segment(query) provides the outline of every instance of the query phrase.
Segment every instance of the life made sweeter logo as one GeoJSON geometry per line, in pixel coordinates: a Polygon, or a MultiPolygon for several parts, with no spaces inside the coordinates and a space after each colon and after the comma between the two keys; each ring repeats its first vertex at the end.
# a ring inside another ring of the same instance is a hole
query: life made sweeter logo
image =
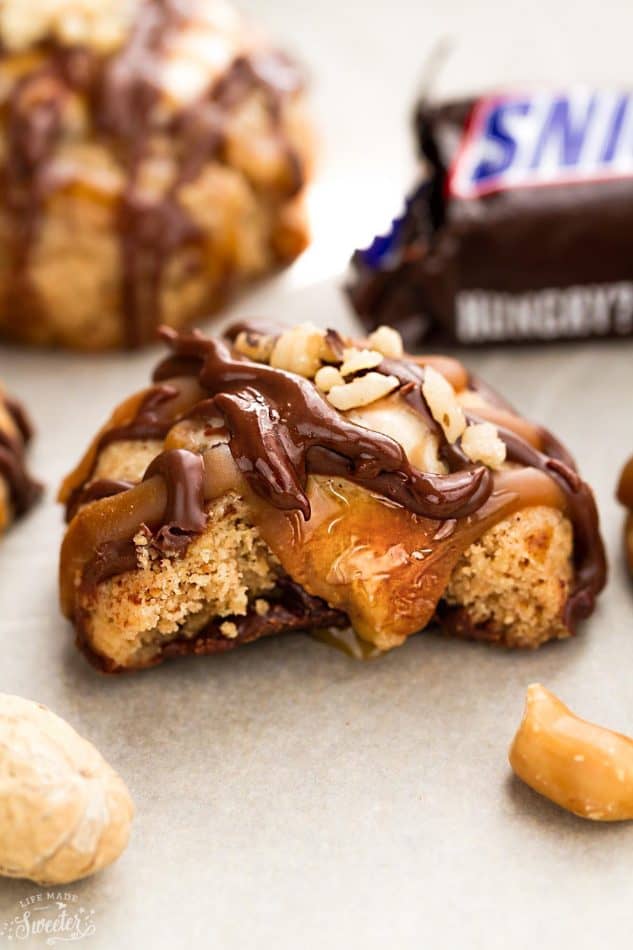
{"type": "Polygon", "coordinates": [[[80,941],[90,937],[96,933],[96,926],[94,921],[95,911],[84,906],[77,894],[47,890],[32,895],[20,901],[15,915],[10,919],[0,923],[0,943],[16,944],[39,937],[46,946],[80,941]]]}
{"type": "Polygon", "coordinates": [[[611,91],[598,92],[580,88],[561,93],[505,94],[482,98],[475,104],[457,154],[448,174],[447,188],[450,196],[467,199],[510,189],[633,177],[633,95],[611,91]]]}

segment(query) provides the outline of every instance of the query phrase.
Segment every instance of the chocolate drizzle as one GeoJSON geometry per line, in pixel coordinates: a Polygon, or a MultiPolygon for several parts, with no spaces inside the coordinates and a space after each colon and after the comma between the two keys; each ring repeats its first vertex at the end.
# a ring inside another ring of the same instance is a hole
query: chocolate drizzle
{"type": "Polygon", "coordinates": [[[106,446],[117,441],[136,440],[155,440],[163,439],[172,424],[170,417],[161,414],[160,410],[163,405],[176,396],[177,390],[172,386],[162,384],[151,387],[146,394],[137,413],[132,421],[124,425],[106,429],[99,438],[97,448],[97,453],[101,452],[106,446]]]}
{"type": "Polygon", "coordinates": [[[17,81],[9,97],[7,107],[7,151],[1,177],[12,222],[13,240],[13,279],[6,307],[9,312],[14,311],[27,319],[38,313],[39,305],[36,293],[28,280],[28,272],[33,246],[39,229],[45,181],[45,171],[62,131],[62,110],[65,92],[64,84],[52,66],[46,66],[17,81]]]}
{"type": "MultiPolygon", "coordinates": [[[[238,468],[256,492],[276,507],[286,510],[298,509],[307,522],[311,514],[305,488],[308,474],[343,477],[369,490],[374,491],[424,517],[440,519],[463,517],[478,509],[492,493],[492,479],[489,470],[481,466],[467,471],[441,475],[425,474],[411,466],[401,446],[390,437],[350,422],[331,406],[310,381],[300,376],[254,362],[232,352],[230,346],[222,340],[205,338],[201,333],[181,334],[163,327],[161,334],[177,357],[197,361],[199,383],[211,398],[204,406],[208,416],[220,416],[230,434],[229,446],[238,468]]],[[[162,364],[157,369],[156,378],[162,377],[162,364]]]]}
{"type": "Polygon", "coordinates": [[[131,421],[121,425],[115,425],[105,429],[95,443],[94,456],[82,483],[70,492],[65,502],[66,520],[70,521],[83,504],[102,498],[108,497],[130,488],[130,483],[122,480],[102,479],[92,479],[99,454],[109,445],[121,441],[150,440],[163,440],[172,424],[172,416],[161,411],[170,400],[174,399],[178,391],[172,386],[162,384],[149,387],[131,421]]]}
{"type": "Polygon", "coordinates": [[[200,533],[204,530],[207,520],[204,504],[204,484],[205,470],[202,455],[183,449],[173,449],[163,452],[155,458],[146,471],[144,480],[157,476],[163,477],[167,490],[167,501],[162,528],[172,533],[176,530],[179,534],[190,535],[200,533]]]}
{"type": "Polygon", "coordinates": [[[15,435],[0,428],[0,474],[8,484],[11,502],[15,517],[22,515],[37,501],[42,491],[42,486],[30,477],[26,467],[25,448],[30,440],[32,432],[30,423],[23,408],[15,400],[0,398],[15,424],[18,431],[15,435]]]}
{"type": "Polygon", "coordinates": [[[213,81],[194,102],[163,108],[162,73],[173,39],[196,15],[195,4],[187,0],[145,0],[139,7],[127,45],[110,57],[103,57],[85,48],[61,47],[51,40],[38,49],[46,55],[42,66],[17,81],[9,97],[7,127],[7,157],[1,174],[14,231],[14,287],[16,319],[40,314],[41,306],[28,279],[29,263],[38,235],[45,197],[59,185],[49,170],[59,141],[76,135],[65,116],[65,101],[80,94],[89,104],[94,135],[106,143],[127,175],[118,210],[122,280],[120,294],[125,343],[134,348],[152,339],[160,318],[163,274],[174,253],[190,246],[199,252],[190,260],[193,268],[199,267],[205,238],[179,200],[180,187],[196,178],[209,160],[224,161],[226,119],[253,90],[260,90],[288,162],[287,199],[301,188],[305,177],[300,160],[282,134],[280,118],[283,102],[302,88],[302,79],[296,67],[282,54],[272,50],[258,50],[236,56],[219,80],[213,81]],[[164,141],[176,142],[172,181],[161,194],[148,194],[139,179],[144,162],[161,153],[164,141]]]}

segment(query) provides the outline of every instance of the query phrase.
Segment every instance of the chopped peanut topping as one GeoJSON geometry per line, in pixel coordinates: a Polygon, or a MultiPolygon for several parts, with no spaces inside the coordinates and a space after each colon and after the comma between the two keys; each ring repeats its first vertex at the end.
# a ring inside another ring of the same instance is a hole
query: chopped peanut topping
{"type": "Polygon", "coordinates": [[[383,360],[383,354],[375,350],[352,348],[346,348],[343,352],[343,362],[340,368],[340,373],[344,377],[366,370],[376,368],[383,360]]]}
{"type": "Polygon", "coordinates": [[[453,444],[462,434],[466,426],[465,416],[458,402],[453,388],[446,378],[431,366],[426,366],[424,372],[423,393],[432,415],[436,422],[441,426],[448,441],[453,444]]]}
{"type": "Polygon", "coordinates": [[[379,351],[384,357],[396,359],[401,358],[404,353],[404,349],[402,339],[400,335],[395,329],[385,326],[381,326],[375,331],[368,336],[368,342],[373,350],[379,351]]]}
{"type": "Polygon", "coordinates": [[[333,366],[324,366],[316,372],[315,380],[315,384],[322,392],[327,393],[335,386],[341,386],[345,384],[345,381],[338,369],[333,366]]]}
{"type": "Polygon", "coordinates": [[[275,368],[282,369],[312,379],[320,368],[322,355],[325,344],[325,332],[307,322],[285,331],[276,341],[270,357],[270,365],[275,368]]]}
{"type": "Polygon", "coordinates": [[[274,337],[263,334],[250,334],[246,331],[241,331],[235,339],[234,346],[236,350],[250,359],[257,362],[268,363],[271,357],[275,343],[274,337]]]}
{"type": "Polygon", "coordinates": [[[365,375],[354,379],[350,382],[332,387],[327,396],[331,404],[340,411],[346,411],[369,404],[381,398],[398,387],[400,383],[396,377],[375,372],[370,372],[365,375]]]}
{"type": "Polygon", "coordinates": [[[468,425],[461,436],[461,446],[466,455],[474,462],[481,462],[491,468],[500,468],[504,463],[506,456],[506,445],[499,437],[495,426],[490,421],[468,425]]]}

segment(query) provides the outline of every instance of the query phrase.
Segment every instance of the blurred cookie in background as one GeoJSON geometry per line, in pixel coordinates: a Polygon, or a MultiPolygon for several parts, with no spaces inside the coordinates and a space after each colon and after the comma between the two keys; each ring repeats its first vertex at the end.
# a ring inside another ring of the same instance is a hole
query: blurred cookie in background
{"type": "Polygon", "coordinates": [[[628,512],[625,524],[625,550],[629,569],[633,575],[633,458],[632,456],[622,470],[618,484],[617,491],[617,498],[620,503],[629,510],[628,512]]]}
{"type": "Polygon", "coordinates": [[[0,6],[0,167],[3,185],[0,202],[0,334],[12,340],[93,350],[139,346],[152,340],[158,322],[178,327],[210,314],[234,288],[292,261],[309,242],[302,198],[312,158],[313,139],[305,108],[303,74],[285,54],[270,47],[262,35],[223,0],[43,0],[27,5],[20,0],[5,0],[0,6]]]}
{"type": "Polygon", "coordinates": [[[20,403],[8,396],[0,384],[0,533],[4,532],[15,519],[26,513],[41,495],[41,486],[30,476],[26,467],[25,452],[33,431],[28,416],[20,403]]]}

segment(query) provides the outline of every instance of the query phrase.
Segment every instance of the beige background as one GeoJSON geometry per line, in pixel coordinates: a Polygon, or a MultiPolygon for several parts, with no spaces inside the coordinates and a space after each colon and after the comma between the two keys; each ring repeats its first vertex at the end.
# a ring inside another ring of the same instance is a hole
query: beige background
{"type": "MultiPolygon", "coordinates": [[[[621,515],[612,498],[617,471],[633,446],[631,342],[466,353],[467,364],[484,374],[530,416],[551,425],[570,445],[597,490],[612,567],[610,584],[598,611],[576,640],[522,656],[422,635],[378,662],[359,664],[303,636],[256,645],[219,659],[182,661],[138,676],[102,679],[73,651],[71,630],[58,616],[55,571],[62,522],[52,491],[115,401],[144,382],[157,354],[92,358],[0,350],[0,375],[29,405],[40,429],[32,464],[50,485],[46,501],[2,543],[0,558],[0,689],[44,701],[91,738],[127,779],[139,807],[133,840],[124,858],[105,874],[70,889],[94,915],[96,933],[85,945],[96,947],[332,948],[479,948],[630,947],[633,940],[633,826],[587,825],[539,799],[511,778],[505,757],[529,681],[541,680],[585,716],[633,733],[633,597],[620,558],[621,515]]],[[[466,91],[511,80],[597,80],[633,84],[631,2],[445,2],[252,0],[248,7],[301,54],[313,74],[314,97],[324,139],[321,173],[313,194],[316,244],[289,274],[240,302],[239,312],[345,326],[350,320],[337,285],[350,251],[394,215],[413,169],[406,119],[431,46],[443,34],[456,41],[439,86],[466,91]]],[[[0,922],[21,913],[18,902],[39,889],[21,881],[0,883],[0,922]]]]}

